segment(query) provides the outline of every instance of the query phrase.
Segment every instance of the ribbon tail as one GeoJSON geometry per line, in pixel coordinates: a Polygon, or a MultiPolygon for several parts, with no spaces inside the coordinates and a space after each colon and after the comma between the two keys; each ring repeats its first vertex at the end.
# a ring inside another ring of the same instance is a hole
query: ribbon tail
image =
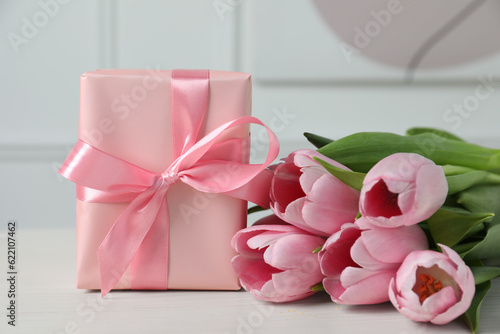
{"type": "MultiPolygon", "coordinates": [[[[130,275],[131,289],[136,290],[168,290],[168,273],[169,251],[169,227],[170,219],[168,209],[168,205],[162,205],[155,220],[144,239],[131,263],[130,270],[130,275]]],[[[166,203],[165,199],[162,203],[166,203]]]]}
{"type": "Polygon", "coordinates": [[[152,186],[138,196],[130,204],[123,212],[112,227],[101,244],[97,252],[100,272],[101,286],[101,293],[103,297],[113,288],[123,275],[131,263],[141,244],[154,222],[162,205],[165,205],[165,197],[168,187],[164,183],[163,179],[159,178],[152,186]]]}
{"type": "Polygon", "coordinates": [[[274,174],[270,170],[266,169],[261,172],[254,178],[246,184],[238,188],[231,191],[225,192],[223,194],[237,198],[252,202],[264,208],[269,208],[270,204],[270,198],[269,196],[272,179],[274,174]]]}

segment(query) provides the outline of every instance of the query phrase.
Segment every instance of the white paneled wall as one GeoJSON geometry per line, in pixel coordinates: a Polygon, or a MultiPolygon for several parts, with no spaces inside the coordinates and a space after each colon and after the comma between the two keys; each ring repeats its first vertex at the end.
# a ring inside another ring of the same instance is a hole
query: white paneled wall
{"type": "Polygon", "coordinates": [[[160,0],[147,1],[147,3],[130,0],[125,0],[117,3],[115,17],[116,50],[115,55],[116,62],[115,66],[121,68],[142,68],[146,66],[168,69],[173,68],[216,68],[222,70],[234,70],[236,61],[235,45],[236,33],[234,15],[227,15],[227,19],[220,20],[211,2],[202,0],[185,2],[176,2],[160,0]]]}
{"type": "Polygon", "coordinates": [[[38,1],[1,1],[0,6],[0,26],[2,38],[0,39],[1,99],[0,145],[50,145],[67,143],[74,138],[77,127],[77,118],[75,114],[78,104],[79,75],[88,69],[100,66],[102,55],[100,51],[101,37],[101,28],[98,22],[100,9],[97,1],[72,1],[64,5],[60,4],[52,9],[52,16],[48,15],[38,1]]]}
{"type": "Polygon", "coordinates": [[[17,219],[23,227],[74,227],[74,186],[54,173],[77,138],[79,75],[84,72],[100,68],[206,68],[250,72],[253,76],[253,114],[273,127],[282,143],[282,156],[294,148],[310,147],[302,138],[302,131],[315,132],[335,139],[357,131],[391,131],[401,133],[410,126],[431,126],[453,131],[468,139],[500,147],[500,100],[500,57],[494,37],[500,32],[499,22],[500,8],[497,1],[489,0],[479,7],[455,31],[444,37],[421,62],[422,68],[415,71],[412,84],[407,83],[406,68],[395,66],[408,49],[417,50],[409,41],[413,31],[404,23],[430,12],[428,34],[445,25],[451,14],[465,10],[471,1],[421,1],[422,5],[407,1],[400,1],[405,10],[392,16],[390,24],[372,39],[370,48],[359,48],[349,60],[345,54],[351,40],[354,47],[355,29],[375,20],[371,12],[387,11],[391,0],[351,1],[354,7],[338,1],[314,0],[198,0],[194,1],[156,0],[137,1],[127,0],[5,0],[0,2],[0,132],[0,227],[8,219],[17,219]],[[387,63],[376,60],[387,51],[387,63]],[[446,56],[454,66],[441,66],[446,56]]]}

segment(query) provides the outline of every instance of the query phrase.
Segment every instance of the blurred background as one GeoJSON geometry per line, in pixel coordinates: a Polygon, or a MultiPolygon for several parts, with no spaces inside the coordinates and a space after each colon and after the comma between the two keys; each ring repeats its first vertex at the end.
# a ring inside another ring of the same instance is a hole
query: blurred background
{"type": "Polygon", "coordinates": [[[358,131],[388,131],[403,134],[407,128],[415,126],[435,127],[451,131],[468,140],[500,148],[500,2],[493,0],[424,0],[420,1],[402,0],[329,0],[198,0],[184,1],[148,0],[140,1],[122,0],[0,0],[0,222],[16,218],[22,228],[75,227],[75,206],[74,185],[55,173],[77,139],[80,74],[100,68],[148,68],[155,69],[200,68],[248,72],[253,76],[253,114],[271,126],[281,141],[283,158],[294,149],[311,147],[301,135],[306,131],[336,139],[358,131]]]}

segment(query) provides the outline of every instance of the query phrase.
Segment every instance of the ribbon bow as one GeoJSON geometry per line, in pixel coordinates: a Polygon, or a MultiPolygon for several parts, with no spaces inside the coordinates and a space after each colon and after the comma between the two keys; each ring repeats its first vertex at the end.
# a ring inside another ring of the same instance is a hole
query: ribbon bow
{"type": "Polygon", "coordinates": [[[209,71],[176,70],[172,71],[171,99],[172,128],[174,161],[163,173],[153,173],[100,150],[79,139],[58,173],[77,184],[77,197],[81,200],[91,202],[110,202],[131,201],[113,225],[98,249],[98,256],[101,284],[101,291],[103,296],[113,288],[131,264],[134,271],[150,274],[134,278],[133,289],[167,289],[169,215],[166,195],[170,186],[179,180],[202,192],[220,193],[254,202],[262,206],[269,206],[268,189],[271,175],[264,169],[277,157],[279,149],[278,140],[272,131],[256,118],[247,116],[230,121],[220,126],[196,142],[207,107],[209,92],[209,71]],[[224,152],[226,156],[241,151],[242,139],[223,139],[223,133],[231,128],[250,123],[265,126],[269,139],[269,150],[265,163],[255,165],[217,158],[224,152]]]}

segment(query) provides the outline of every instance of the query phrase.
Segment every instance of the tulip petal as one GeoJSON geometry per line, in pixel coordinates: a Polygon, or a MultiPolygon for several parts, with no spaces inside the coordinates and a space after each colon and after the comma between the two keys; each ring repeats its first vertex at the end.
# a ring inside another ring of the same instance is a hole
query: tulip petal
{"type": "Polygon", "coordinates": [[[268,231],[284,232],[303,233],[305,232],[294,226],[288,224],[284,225],[272,224],[274,225],[261,225],[249,227],[239,231],[234,236],[231,241],[231,246],[239,253],[259,253],[254,249],[250,248],[247,243],[249,239],[250,239],[258,234],[268,231]]]}
{"type": "Polygon", "coordinates": [[[374,270],[379,270],[393,268],[397,268],[398,264],[386,263],[382,262],[375,258],[370,253],[367,248],[364,240],[362,236],[356,240],[352,246],[350,252],[352,260],[359,266],[367,269],[374,270]]]}
{"type": "Polygon", "coordinates": [[[289,204],[282,219],[289,223],[298,227],[310,233],[323,236],[328,236],[329,234],[327,233],[312,227],[304,221],[303,210],[307,200],[306,198],[300,198],[289,204]]]}
{"type": "Polygon", "coordinates": [[[369,253],[377,260],[386,263],[401,264],[407,255],[416,250],[424,250],[428,248],[428,243],[426,235],[418,225],[414,226],[405,226],[387,229],[383,228],[374,228],[362,232],[362,238],[369,253]]]}
{"type": "Polygon", "coordinates": [[[431,321],[433,323],[439,325],[446,324],[454,320],[466,312],[470,308],[472,298],[467,300],[463,299],[455,304],[449,308],[444,312],[435,316],[431,321]]]}
{"type": "Polygon", "coordinates": [[[232,237],[231,244],[232,248],[235,249],[236,252],[241,253],[251,253],[256,252],[255,250],[249,247],[247,243],[250,238],[261,233],[262,232],[257,230],[249,231],[248,229],[244,229],[237,232],[233,238],[232,237]]]}
{"type": "Polygon", "coordinates": [[[336,279],[340,278],[341,272],[347,267],[357,267],[358,265],[352,260],[350,252],[351,247],[361,234],[360,230],[352,224],[349,225],[328,238],[319,254],[320,267],[324,275],[336,279]]]}
{"type": "Polygon", "coordinates": [[[302,173],[299,179],[300,185],[303,191],[306,195],[310,193],[314,185],[319,179],[325,175],[326,175],[326,171],[324,169],[318,168],[321,167],[318,162],[318,166],[306,168],[301,168],[302,173]]]}
{"type": "Polygon", "coordinates": [[[475,293],[475,284],[472,272],[468,266],[463,261],[457,253],[445,245],[439,244],[444,254],[449,257],[451,261],[453,261],[457,268],[456,282],[462,292],[460,300],[446,311],[434,318],[432,322],[436,324],[444,324],[453,320],[468,310],[469,306],[470,306],[475,293]]]}
{"type": "Polygon", "coordinates": [[[262,286],[248,289],[248,287],[244,288],[251,293],[256,297],[259,299],[263,300],[270,301],[280,300],[281,297],[275,289],[272,280],[267,280],[262,286]]]}
{"type": "Polygon", "coordinates": [[[272,187],[271,189],[273,202],[278,202],[281,207],[287,207],[287,205],[297,199],[306,196],[300,185],[299,179],[301,174],[300,169],[294,165],[285,163],[278,166],[275,171],[275,174],[272,181],[272,187]]]}
{"type": "Polygon", "coordinates": [[[337,298],[342,295],[345,291],[346,290],[341,284],[339,279],[335,279],[328,277],[324,279],[323,280],[323,288],[324,286],[326,292],[331,296],[332,301],[336,302],[340,299],[337,298]]]}
{"type": "Polygon", "coordinates": [[[330,174],[323,173],[312,186],[309,192],[306,192],[308,199],[315,202],[324,204],[341,206],[342,205],[348,205],[350,210],[358,212],[359,196],[359,192],[356,190],[348,186],[334,176],[330,174]],[[335,204],[339,202],[343,204],[335,204]]]}
{"type": "Polygon", "coordinates": [[[292,224],[305,224],[305,223],[302,216],[302,209],[306,201],[306,197],[302,197],[292,202],[286,207],[285,214],[285,218],[284,220],[292,224]]]}
{"type": "Polygon", "coordinates": [[[383,271],[376,274],[372,275],[345,289],[345,291],[337,298],[336,302],[340,304],[358,305],[382,303],[389,300],[388,289],[391,279],[395,276],[394,271],[389,271],[387,272],[383,271]]]}
{"type": "Polygon", "coordinates": [[[358,283],[363,280],[375,275],[379,274],[383,271],[384,272],[391,273],[394,278],[396,275],[396,268],[391,270],[371,270],[363,268],[351,267],[347,267],[342,273],[340,277],[342,284],[345,288],[349,288],[349,287],[358,283]]]}
{"type": "MultiPolygon", "coordinates": [[[[460,269],[464,269],[468,268],[460,256],[448,246],[442,244],[438,244],[440,247],[444,255],[450,259],[460,273],[460,269]]],[[[468,272],[469,274],[469,270],[467,270],[463,272],[466,275],[460,278],[465,278],[469,277],[468,272]]]]}
{"type": "MultiPolygon", "coordinates": [[[[416,294],[413,294],[414,297],[409,300],[400,295],[395,297],[397,301],[396,304],[391,298],[391,301],[398,311],[406,317],[414,321],[423,322],[427,322],[433,319],[436,316],[433,314],[429,314],[421,312],[421,307],[418,306],[420,303],[416,294]]],[[[388,294],[391,294],[390,289],[388,294]]]]}
{"type": "Polygon", "coordinates": [[[312,251],[324,244],[324,239],[314,236],[302,234],[290,234],[278,239],[275,243],[268,247],[264,253],[264,259],[269,265],[283,270],[300,268],[311,273],[315,271],[320,272],[318,258],[318,254],[313,254],[312,251]]]}
{"type": "Polygon", "coordinates": [[[354,223],[357,227],[363,230],[368,229],[370,229],[374,227],[366,218],[366,217],[361,216],[363,217],[358,218],[354,223]]]}
{"type": "Polygon", "coordinates": [[[367,183],[374,181],[382,177],[388,180],[394,180],[412,182],[415,178],[416,172],[421,165],[428,164],[434,164],[432,161],[420,155],[413,153],[396,153],[382,159],[378,163],[373,166],[367,174],[365,179],[367,183]]]}
{"type": "Polygon", "coordinates": [[[257,298],[265,301],[274,302],[279,302],[277,303],[288,302],[298,300],[308,297],[316,292],[310,291],[310,290],[304,293],[293,295],[288,295],[280,294],[275,288],[272,280],[263,285],[262,290],[248,290],[257,298]]]}
{"type": "Polygon", "coordinates": [[[333,203],[328,206],[323,204],[306,200],[302,209],[302,214],[303,220],[308,228],[315,234],[327,237],[340,230],[345,223],[354,223],[357,212],[357,208],[355,211],[349,211],[349,208],[342,208],[344,207],[337,208],[335,204],[333,203]]]}
{"type": "Polygon", "coordinates": [[[438,292],[425,299],[421,306],[423,310],[426,314],[432,314],[435,316],[442,313],[448,309],[458,301],[455,295],[455,293],[452,287],[445,287],[438,292]]]}
{"type": "Polygon", "coordinates": [[[261,259],[251,259],[240,255],[236,255],[232,260],[232,264],[235,272],[242,282],[244,282],[245,286],[251,289],[259,289],[268,281],[272,278],[272,274],[281,272],[281,270],[274,268],[266,263],[261,259]]]}
{"type": "Polygon", "coordinates": [[[413,214],[417,223],[429,218],[433,214],[443,205],[447,197],[448,187],[447,181],[442,167],[435,165],[426,165],[419,169],[416,181],[416,187],[415,202],[419,204],[416,205],[413,214]]]}
{"type": "Polygon", "coordinates": [[[323,168],[319,162],[313,159],[315,157],[320,159],[336,167],[346,170],[350,170],[350,169],[336,161],[323,155],[315,150],[307,149],[301,149],[303,150],[298,150],[292,153],[294,158],[293,160],[296,165],[300,167],[318,167],[323,168]]]}
{"type": "Polygon", "coordinates": [[[398,291],[396,285],[396,277],[393,277],[390,282],[388,290],[389,298],[394,307],[399,311],[400,311],[401,307],[402,307],[399,301],[400,297],[398,294],[398,291]]]}
{"type": "MultiPolygon", "coordinates": [[[[400,297],[398,301],[400,307],[398,310],[404,315],[410,319],[416,321],[425,322],[430,321],[434,322],[434,319],[441,313],[447,310],[457,302],[456,298],[452,288],[447,286],[437,293],[429,297],[421,304],[418,299],[410,301],[400,297]]],[[[456,315],[452,320],[464,312],[456,315]]]]}
{"type": "Polygon", "coordinates": [[[316,182],[309,193],[302,209],[302,216],[305,223],[316,230],[324,233],[322,235],[328,236],[338,231],[344,223],[353,223],[358,212],[359,192],[349,187],[330,174],[323,174],[316,182]]]}
{"type": "Polygon", "coordinates": [[[268,246],[289,234],[292,234],[293,232],[286,233],[275,231],[267,231],[258,234],[250,238],[247,243],[250,248],[253,249],[261,249],[268,246]]]}
{"type": "MultiPolygon", "coordinates": [[[[421,221],[417,219],[419,218],[415,219],[415,207],[421,204],[416,201],[415,195],[416,197],[416,189],[415,184],[410,184],[405,191],[400,192],[398,196],[398,205],[401,210],[402,214],[398,220],[398,226],[406,226],[413,225],[421,221]]],[[[397,219],[395,216],[393,220],[397,219]]]]}
{"type": "Polygon", "coordinates": [[[285,213],[284,213],[286,208],[285,207],[281,207],[278,202],[271,202],[270,204],[270,208],[274,214],[275,215],[280,219],[284,221],[289,224],[285,219],[285,213]]]}
{"type": "Polygon", "coordinates": [[[280,273],[273,274],[272,278],[275,289],[280,293],[284,295],[294,295],[306,293],[311,291],[311,287],[316,284],[321,282],[324,277],[319,270],[315,270],[311,272],[306,271],[301,268],[301,269],[288,270],[280,273]]]}

